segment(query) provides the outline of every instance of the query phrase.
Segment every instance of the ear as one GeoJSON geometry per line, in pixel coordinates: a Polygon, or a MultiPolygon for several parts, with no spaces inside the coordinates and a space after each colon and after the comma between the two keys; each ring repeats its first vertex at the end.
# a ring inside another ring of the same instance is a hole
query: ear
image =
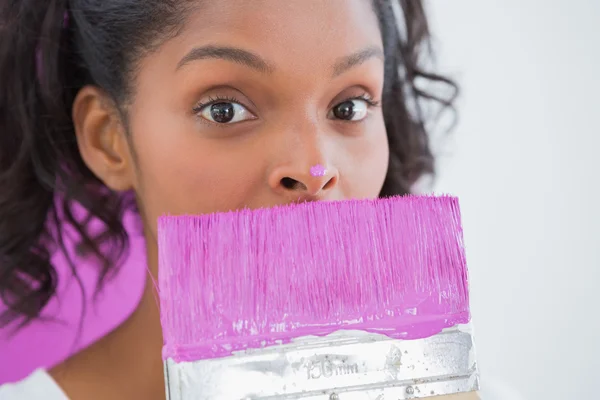
{"type": "Polygon", "coordinates": [[[80,90],[75,99],[72,113],[79,150],[83,160],[90,170],[109,188],[116,191],[125,191],[134,188],[134,162],[122,119],[114,103],[105,92],[95,86],[86,86],[80,90]]]}

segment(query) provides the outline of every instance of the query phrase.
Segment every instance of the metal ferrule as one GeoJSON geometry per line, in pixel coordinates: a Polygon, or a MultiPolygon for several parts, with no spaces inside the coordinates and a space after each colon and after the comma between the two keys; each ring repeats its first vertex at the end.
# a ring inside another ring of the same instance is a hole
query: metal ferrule
{"type": "Polygon", "coordinates": [[[168,400],[251,400],[282,399],[325,400],[385,400],[414,399],[479,390],[479,379],[472,334],[469,326],[458,326],[428,338],[413,340],[403,340],[391,339],[384,335],[353,331],[341,331],[325,337],[305,337],[288,344],[244,351],[228,357],[177,363],[170,359],[165,362],[165,376],[168,400]]]}

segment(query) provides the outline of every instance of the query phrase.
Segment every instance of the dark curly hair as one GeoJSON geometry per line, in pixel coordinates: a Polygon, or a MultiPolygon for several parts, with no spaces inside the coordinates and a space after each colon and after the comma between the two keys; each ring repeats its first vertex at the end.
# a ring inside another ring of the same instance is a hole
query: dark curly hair
{"type": "MultiPolygon", "coordinates": [[[[6,307],[0,318],[0,327],[16,322],[21,326],[37,317],[56,291],[57,274],[49,258],[55,250],[66,252],[63,240],[66,228],[79,234],[81,246],[100,267],[99,287],[116,270],[128,246],[128,238],[122,222],[124,211],[133,205],[128,196],[110,191],[85,165],[78,150],[71,114],[72,104],[79,89],[86,85],[95,85],[101,88],[122,108],[131,98],[133,89],[130,85],[139,59],[168,39],[177,35],[185,21],[185,17],[198,0],[5,0],[0,3],[0,299],[6,307]],[[76,218],[73,207],[77,204],[83,206],[89,215],[84,220],[76,218]],[[92,219],[103,222],[103,231],[94,235],[89,227],[92,219]]],[[[385,71],[383,109],[390,149],[390,164],[381,196],[409,193],[412,184],[424,174],[434,174],[434,166],[423,109],[423,101],[439,105],[443,109],[451,109],[458,89],[450,79],[422,69],[423,54],[430,52],[428,26],[422,2],[415,0],[371,0],[380,22],[385,54],[385,71]],[[428,92],[416,84],[421,81],[445,84],[451,89],[446,97],[428,92]]],[[[72,273],[77,277],[75,265],[71,262],[72,273]]]]}

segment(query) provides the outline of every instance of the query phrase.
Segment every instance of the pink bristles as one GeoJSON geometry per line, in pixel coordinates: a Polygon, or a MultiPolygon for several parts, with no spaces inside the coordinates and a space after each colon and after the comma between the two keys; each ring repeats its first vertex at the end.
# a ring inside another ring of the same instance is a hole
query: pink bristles
{"type": "Polygon", "coordinates": [[[173,358],[177,362],[225,356],[235,351],[288,342],[301,336],[324,335],[343,329],[382,333],[391,337],[409,339],[426,337],[438,333],[445,328],[470,321],[466,266],[458,201],[455,197],[406,196],[383,199],[309,203],[266,209],[241,211],[200,216],[167,216],[159,218],[158,227],[160,304],[164,339],[163,358],[173,358]]]}

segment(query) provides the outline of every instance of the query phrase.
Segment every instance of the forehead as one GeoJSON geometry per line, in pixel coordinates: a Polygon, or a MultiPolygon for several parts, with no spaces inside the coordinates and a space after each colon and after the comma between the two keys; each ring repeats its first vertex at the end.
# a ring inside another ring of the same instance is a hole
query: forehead
{"type": "Polygon", "coordinates": [[[177,47],[181,50],[204,44],[224,44],[259,51],[261,55],[280,64],[287,61],[292,64],[311,62],[317,68],[321,62],[330,65],[331,60],[354,52],[362,48],[376,46],[381,47],[381,36],[376,15],[373,9],[372,0],[221,0],[206,2],[189,16],[183,29],[176,40],[177,47]]]}

